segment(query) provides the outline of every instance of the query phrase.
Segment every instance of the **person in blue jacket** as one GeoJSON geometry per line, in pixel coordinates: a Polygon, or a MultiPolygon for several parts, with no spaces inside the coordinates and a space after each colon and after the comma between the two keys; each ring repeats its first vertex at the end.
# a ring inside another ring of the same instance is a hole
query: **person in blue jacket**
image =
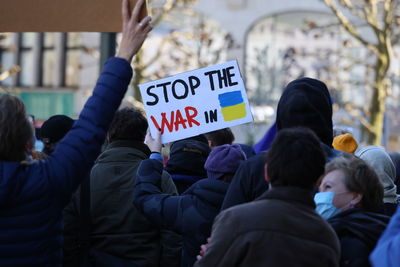
{"type": "Polygon", "coordinates": [[[370,262],[372,266],[377,267],[396,267],[400,266],[400,210],[398,207],[396,212],[391,219],[388,226],[380,238],[377,245],[373,251],[370,256],[370,262]]]}
{"type": "MultiPolygon", "coordinates": [[[[212,223],[219,211],[230,182],[239,164],[247,158],[239,145],[232,145],[226,144],[217,147],[212,150],[205,164],[208,178],[202,179],[195,183],[180,196],[173,196],[161,193],[161,176],[163,169],[162,161],[153,158],[159,154],[152,154],[150,159],[142,161],[139,167],[136,178],[136,184],[134,188],[134,203],[137,208],[142,211],[149,220],[158,226],[170,229],[182,234],[183,238],[183,245],[181,266],[185,267],[193,265],[201,246],[211,234],[212,223]]],[[[146,139],[151,152],[161,152],[161,147],[159,134],[154,140],[149,133],[146,139]]]]}
{"type": "Polygon", "coordinates": [[[24,105],[20,99],[10,95],[5,95],[0,98],[0,246],[0,266],[60,266],[62,261],[62,213],[63,209],[69,201],[72,194],[90,169],[99,153],[105,137],[107,130],[131,80],[132,72],[130,64],[132,58],[140,48],[151,28],[150,22],[151,18],[147,17],[138,22],[139,11],[144,2],[139,0],[132,12],[128,11],[129,1],[125,0],[123,6],[123,36],[118,53],[107,62],[94,90],[93,94],[86,103],[78,119],[71,130],[60,143],[48,159],[37,162],[26,160],[32,146],[33,129],[27,118],[24,105]]]}

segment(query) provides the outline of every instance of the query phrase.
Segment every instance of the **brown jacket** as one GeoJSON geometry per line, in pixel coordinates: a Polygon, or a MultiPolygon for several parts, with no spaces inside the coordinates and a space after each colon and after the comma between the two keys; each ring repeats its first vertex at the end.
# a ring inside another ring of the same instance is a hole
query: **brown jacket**
{"type": "Polygon", "coordinates": [[[294,267],[298,266],[311,267],[322,267],[339,266],[340,250],[340,245],[335,233],[329,225],[314,211],[315,207],[311,192],[299,188],[283,187],[277,187],[267,191],[257,201],[236,206],[222,212],[216,219],[214,223],[210,243],[206,255],[194,266],[227,266],[231,267],[235,266],[252,267],[261,266],[294,267]]]}

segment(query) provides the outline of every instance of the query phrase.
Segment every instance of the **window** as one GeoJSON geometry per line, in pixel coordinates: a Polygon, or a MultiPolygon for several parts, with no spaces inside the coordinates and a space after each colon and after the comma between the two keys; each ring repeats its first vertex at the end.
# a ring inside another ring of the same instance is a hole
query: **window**
{"type": "Polygon", "coordinates": [[[65,87],[74,88],[78,86],[79,78],[80,55],[81,47],[80,33],[9,33],[1,35],[0,44],[0,73],[9,70],[14,66],[20,66],[20,72],[0,82],[0,86],[29,87],[54,88],[65,87]]]}

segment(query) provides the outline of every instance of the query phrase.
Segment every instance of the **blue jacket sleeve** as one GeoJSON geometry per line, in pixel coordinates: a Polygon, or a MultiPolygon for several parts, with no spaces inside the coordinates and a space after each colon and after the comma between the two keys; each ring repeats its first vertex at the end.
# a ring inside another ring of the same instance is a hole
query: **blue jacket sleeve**
{"type": "Polygon", "coordinates": [[[370,256],[370,261],[373,267],[395,267],[400,266],[400,209],[398,208],[395,214],[392,218],[388,226],[378,242],[378,243],[374,250],[370,256]]]}
{"type": "Polygon", "coordinates": [[[134,189],[134,204],[138,209],[142,211],[149,220],[160,227],[165,227],[173,230],[182,234],[183,209],[184,203],[188,201],[191,196],[172,196],[167,194],[163,194],[161,190],[161,177],[163,170],[163,165],[157,160],[151,159],[147,159],[142,161],[138,169],[136,177],[136,183],[134,189]]]}
{"type": "Polygon", "coordinates": [[[105,65],[103,71],[98,80],[92,95],[87,101],[78,119],[75,123],[70,131],[58,145],[56,149],[49,159],[41,163],[44,171],[47,175],[50,188],[61,198],[61,205],[65,206],[68,202],[71,196],[90,169],[99,153],[102,145],[105,139],[106,133],[116,111],[119,106],[128,86],[132,76],[132,69],[130,65],[126,60],[114,57],[109,59],[105,65]]]}

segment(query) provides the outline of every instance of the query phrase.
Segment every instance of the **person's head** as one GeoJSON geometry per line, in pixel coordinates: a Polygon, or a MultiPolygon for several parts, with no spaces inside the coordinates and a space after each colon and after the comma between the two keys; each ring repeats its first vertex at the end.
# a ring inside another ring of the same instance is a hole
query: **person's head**
{"type": "Polygon", "coordinates": [[[319,139],[309,128],[288,128],[279,131],[273,142],[271,147],[267,154],[265,168],[266,180],[274,187],[282,186],[291,187],[296,187],[311,190],[315,187],[317,181],[324,172],[325,158],[319,139]]]}
{"type": "Polygon", "coordinates": [[[108,134],[108,140],[110,143],[117,140],[128,140],[144,142],[148,126],[148,123],[142,112],[138,109],[134,108],[124,108],[119,110],[115,113],[114,117],[109,129],[108,134]]]}
{"type": "Polygon", "coordinates": [[[239,166],[245,159],[246,161],[246,156],[242,150],[240,145],[234,144],[235,145],[225,144],[216,147],[212,150],[207,159],[204,167],[207,172],[207,177],[211,179],[218,179],[230,182],[239,166]]]}
{"type": "Polygon", "coordinates": [[[0,97],[0,145],[0,161],[20,161],[25,160],[28,153],[33,146],[33,135],[34,133],[33,126],[29,120],[23,102],[18,98],[7,94],[0,97]]]}
{"type": "Polygon", "coordinates": [[[71,129],[74,123],[73,119],[65,115],[54,115],[44,122],[40,130],[40,136],[42,141],[44,145],[43,152],[49,156],[55,149],[59,141],[61,141],[64,137],[71,129]]]}
{"type": "Polygon", "coordinates": [[[367,211],[378,212],[382,208],[383,188],[375,171],[363,160],[355,157],[339,157],[334,159],[326,165],[325,172],[318,190],[321,192],[331,192],[333,206],[338,210],[330,215],[333,216],[341,211],[356,207],[360,207],[367,211]]]}
{"type": "Polygon", "coordinates": [[[355,152],[358,147],[358,144],[353,135],[349,133],[345,133],[345,134],[338,135],[334,137],[332,145],[334,149],[352,154],[355,152]]]}
{"type": "Polygon", "coordinates": [[[207,139],[202,135],[193,137],[177,141],[172,144],[170,148],[170,156],[166,166],[166,171],[171,174],[175,174],[193,176],[205,178],[207,174],[204,168],[204,165],[210,152],[210,147],[208,146],[207,139]]]}
{"type": "Polygon", "coordinates": [[[333,135],[332,114],[332,105],[329,92],[325,84],[319,80],[308,78],[300,78],[289,83],[286,87],[279,101],[277,109],[277,127],[278,131],[286,128],[297,127],[305,127],[311,129],[319,138],[323,143],[330,147],[332,146],[333,135]]]}
{"type": "Polygon", "coordinates": [[[366,146],[356,151],[355,155],[362,159],[372,167],[378,176],[380,181],[383,186],[384,190],[383,203],[392,203],[397,204],[399,199],[396,192],[397,188],[394,182],[396,176],[396,172],[395,167],[390,157],[385,150],[379,147],[373,146],[366,146]]]}
{"type": "Polygon", "coordinates": [[[234,140],[234,136],[230,128],[225,128],[223,129],[222,129],[210,132],[204,134],[208,141],[208,143],[211,148],[222,145],[227,144],[232,144],[234,140]]]}

